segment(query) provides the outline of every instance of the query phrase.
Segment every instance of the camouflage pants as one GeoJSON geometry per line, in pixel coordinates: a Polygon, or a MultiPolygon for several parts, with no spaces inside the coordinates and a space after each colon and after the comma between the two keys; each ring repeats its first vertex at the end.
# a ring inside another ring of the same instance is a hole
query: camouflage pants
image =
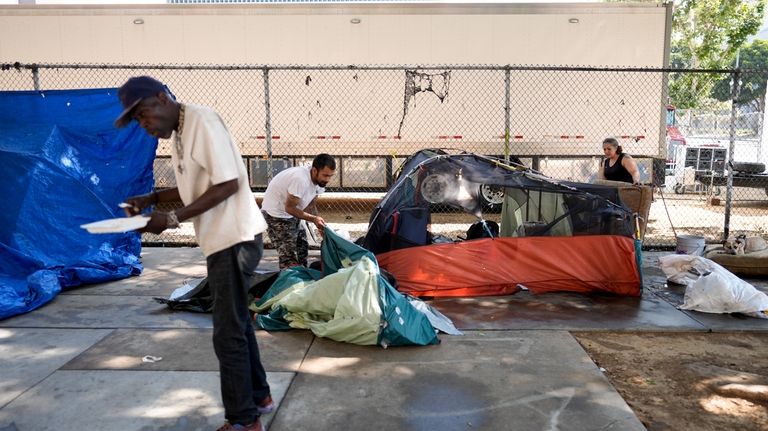
{"type": "Polygon", "coordinates": [[[307,266],[308,250],[308,243],[306,233],[302,225],[300,220],[294,217],[288,219],[273,217],[264,211],[263,214],[268,226],[267,233],[273,245],[278,251],[280,269],[301,265],[302,266],[307,266]]]}

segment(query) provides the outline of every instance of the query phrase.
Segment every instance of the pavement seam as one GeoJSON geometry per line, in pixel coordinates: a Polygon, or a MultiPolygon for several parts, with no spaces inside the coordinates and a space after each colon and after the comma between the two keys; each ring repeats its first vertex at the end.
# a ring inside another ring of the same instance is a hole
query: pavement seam
{"type": "MultiPolygon", "coordinates": [[[[698,313],[691,310],[684,310],[679,308],[679,305],[674,302],[668,297],[662,294],[662,291],[654,287],[653,281],[648,283],[647,289],[644,285],[644,290],[655,296],[657,298],[669,304],[677,310],[701,326],[703,332],[713,333],[717,332],[730,333],[738,333],[743,332],[758,333],[767,332],[763,329],[757,328],[732,328],[719,330],[696,317],[698,313]]],[[[656,275],[665,282],[665,283],[669,282],[664,274],[656,275]]],[[[648,268],[644,264],[643,268],[648,268]]],[[[655,265],[651,265],[655,270],[655,265]]]]}
{"type": "MultiPolygon", "coordinates": [[[[112,334],[116,330],[111,328],[100,328],[103,329],[112,329],[112,331],[108,332],[101,338],[95,341],[76,356],[72,358],[57,368],[52,371],[36,382],[21,392],[15,397],[5,404],[0,407],[0,411],[46,380],[54,374],[59,371],[66,371],[61,369],[63,367],[67,364],[75,359],[112,334]]],[[[47,327],[45,328],[35,328],[38,329],[52,329],[47,327]]],[[[73,329],[83,329],[81,328],[70,328],[73,329]]],[[[20,329],[30,329],[25,327],[20,329]]],[[[63,329],[61,328],[53,328],[56,329],[63,329]]]]}
{"type": "Polygon", "coordinates": [[[278,404],[276,403],[274,411],[269,414],[273,415],[272,419],[270,422],[270,428],[272,423],[276,418],[279,411],[283,403],[288,396],[295,381],[297,376],[301,373],[301,371],[303,364],[307,358],[310,350],[317,338],[313,333],[312,339],[309,344],[295,372],[293,377],[286,388],[285,393],[283,397],[278,404]]]}

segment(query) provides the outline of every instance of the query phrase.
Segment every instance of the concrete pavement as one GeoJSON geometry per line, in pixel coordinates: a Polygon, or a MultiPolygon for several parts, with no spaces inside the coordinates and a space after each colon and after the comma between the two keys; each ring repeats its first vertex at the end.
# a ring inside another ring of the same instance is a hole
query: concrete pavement
{"type": "MultiPolygon", "coordinates": [[[[256,332],[278,409],[264,418],[270,430],[418,430],[591,429],[624,430],[645,429],[630,409],[568,331],[574,330],[619,331],[768,331],[768,321],[681,311],[674,307],[683,293],[664,287],[664,278],[654,262],[659,253],[645,253],[644,273],[646,288],[641,298],[555,294],[534,296],[525,292],[505,297],[439,299],[431,302],[465,332],[465,336],[442,336],[438,346],[388,348],[350,345],[317,338],[307,331],[256,332]]],[[[151,298],[157,296],[166,297],[187,278],[205,275],[204,259],[197,248],[144,248],[142,260],[146,268],[142,276],[66,291],[41,309],[0,322],[0,431],[87,430],[95,429],[138,430],[212,430],[223,423],[216,359],[211,345],[211,316],[169,309],[151,298]]],[[[262,269],[277,269],[275,250],[267,250],[262,269]]],[[[765,290],[768,283],[764,280],[752,283],[765,290]]]]}

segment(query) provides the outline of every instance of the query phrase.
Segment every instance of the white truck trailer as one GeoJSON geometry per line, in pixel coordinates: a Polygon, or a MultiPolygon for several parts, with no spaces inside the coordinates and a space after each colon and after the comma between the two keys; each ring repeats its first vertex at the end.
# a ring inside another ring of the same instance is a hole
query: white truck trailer
{"type": "MultiPolygon", "coordinates": [[[[600,156],[602,138],[615,135],[632,155],[665,158],[665,74],[658,72],[624,71],[620,68],[660,68],[668,66],[672,4],[583,3],[573,4],[450,3],[283,4],[52,6],[32,5],[0,6],[0,63],[91,64],[301,65],[269,70],[269,127],[265,128],[265,81],[232,83],[208,72],[205,85],[168,82],[180,99],[213,105],[224,115],[247,155],[308,156],[322,151],[353,157],[399,157],[425,147],[454,147],[491,155],[503,155],[507,144],[512,156],[600,156]],[[580,67],[585,70],[532,70],[521,66],[580,67]],[[243,85],[259,99],[242,101],[243,85]],[[338,65],[321,70],[310,70],[310,65],[338,65]],[[386,65],[408,65],[402,68],[365,69],[386,65]],[[588,70],[597,67],[617,68],[609,71],[588,70]],[[244,111],[252,120],[242,121],[244,111]]],[[[117,86],[114,74],[73,80],[69,75],[50,75],[41,80],[42,89],[117,86]]]]}

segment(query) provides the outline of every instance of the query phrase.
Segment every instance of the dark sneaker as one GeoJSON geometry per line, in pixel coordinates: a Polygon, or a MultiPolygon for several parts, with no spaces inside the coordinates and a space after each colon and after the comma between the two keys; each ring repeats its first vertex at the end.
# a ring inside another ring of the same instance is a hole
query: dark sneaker
{"type": "Polygon", "coordinates": [[[270,413],[275,409],[275,405],[271,396],[272,395],[268,395],[258,403],[257,408],[257,412],[262,415],[270,413]]]}
{"type": "Polygon", "coordinates": [[[265,431],[265,428],[258,418],[256,421],[248,425],[232,424],[228,422],[218,429],[217,431],[265,431]]]}

